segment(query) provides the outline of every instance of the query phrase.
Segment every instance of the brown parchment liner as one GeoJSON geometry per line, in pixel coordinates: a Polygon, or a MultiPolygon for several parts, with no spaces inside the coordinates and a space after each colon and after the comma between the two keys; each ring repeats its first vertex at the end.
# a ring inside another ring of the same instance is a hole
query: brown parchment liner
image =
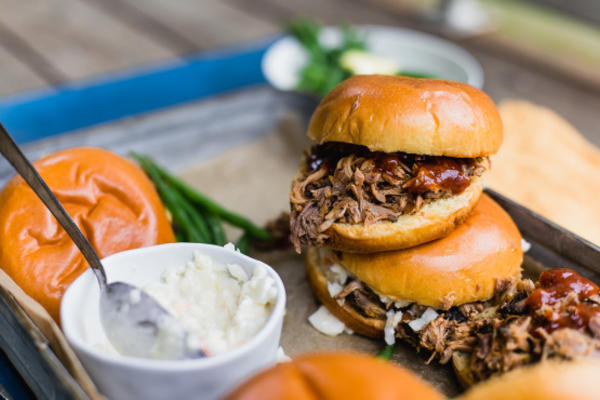
{"type": "MultiPolygon", "coordinates": [[[[488,181],[491,187],[596,243],[600,243],[600,225],[594,222],[600,220],[600,209],[596,200],[600,197],[600,180],[597,175],[600,167],[600,152],[582,138],[574,128],[552,111],[523,101],[506,101],[500,107],[505,127],[505,141],[500,153],[492,158],[492,169],[488,181]]],[[[250,144],[227,151],[213,159],[179,173],[184,180],[230,209],[251,217],[257,223],[262,224],[290,207],[288,197],[291,180],[296,173],[301,153],[310,144],[303,131],[304,124],[293,116],[282,121],[277,130],[250,144]]],[[[343,334],[336,337],[328,337],[317,332],[308,324],[307,317],[318,308],[318,304],[306,282],[303,258],[290,251],[279,251],[266,254],[252,254],[275,268],[283,278],[287,294],[287,309],[281,341],[284,350],[291,355],[322,349],[350,349],[374,354],[381,350],[382,343],[354,335],[343,334]]],[[[90,397],[98,399],[102,398],[71,349],[59,328],[42,306],[24,293],[4,272],[0,270],[0,286],[12,294],[46,336],[58,357],[90,397]]],[[[398,344],[392,360],[414,371],[449,396],[459,393],[459,388],[450,367],[423,364],[428,355],[417,353],[407,345],[398,344]]],[[[228,237],[235,237],[237,231],[228,229],[228,237]]]]}
{"type": "Polygon", "coordinates": [[[55,354],[72,376],[91,399],[96,400],[101,400],[105,399],[98,391],[64,336],[58,325],[41,304],[40,304],[28,295],[2,270],[0,270],[0,286],[11,294],[45,336],[55,354]]]}

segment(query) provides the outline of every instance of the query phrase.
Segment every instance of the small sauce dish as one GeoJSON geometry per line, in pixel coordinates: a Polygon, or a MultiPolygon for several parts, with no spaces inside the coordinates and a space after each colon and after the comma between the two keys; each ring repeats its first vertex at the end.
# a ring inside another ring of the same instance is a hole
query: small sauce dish
{"type": "Polygon", "coordinates": [[[205,255],[222,264],[237,264],[251,277],[257,264],[262,265],[274,281],[277,293],[270,314],[263,327],[243,344],[216,355],[198,359],[176,360],[158,360],[137,358],[120,355],[110,348],[105,347],[106,339],[99,317],[99,289],[91,270],[87,271],[74,281],[65,293],[61,305],[61,320],[62,328],[68,341],[102,394],[113,400],[137,398],[149,399],[188,398],[217,399],[231,390],[240,382],[257,371],[276,362],[284,314],[286,296],[283,284],[277,273],[264,263],[227,248],[213,245],[194,243],[173,243],[126,251],[109,256],[102,260],[110,281],[118,280],[144,287],[160,280],[164,272],[170,268],[184,265],[193,259],[195,252],[205,255]]]}

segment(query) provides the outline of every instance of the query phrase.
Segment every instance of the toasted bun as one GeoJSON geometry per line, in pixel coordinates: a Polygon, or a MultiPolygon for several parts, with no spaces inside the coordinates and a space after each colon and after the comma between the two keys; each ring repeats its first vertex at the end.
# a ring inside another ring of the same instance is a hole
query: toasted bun
{"type": "Polygon", "coordinates": [[[470,158],[489,155],[497,152],[502,142],[502,124],[500,116],[493,102],[485,93],[464,83],[433,79],[419,79],[396,76],[374,75],[358,75],[345,80],[326,96],[313,114],[308,130],[308,136],[319,143],[330,142],[342,142],[366,146],[373,151],[393,152],[470,158]]]}
{"type": "Polygon", "coordinates": [[[376,339],[383,338],[385,324],[384,320],[364,316],[347,303],[340,304],[332,298],[328,291],[327,280],[322,266],[319,248],[309,247],[306,252],[305,261],[308,281],[313,291],[320,302],[334,315],[350,329],[358,334],[376,339]]]}
{"type": "Polygon", "coordinates": [[[467,218],[477,203],[483,190],[483,179],[475,176],[467,189],[460,194],[426,203],[417,213],[402,215],[395,222],[381,221],[367,226],[360,224],[334,223],[327,232],[330,237],[327,246],[332,249],[346,252],[361,253],[371,253],[405,249],[431,241],[446,236],[467,218]]]}
{"type": "Polygon", "coordinates": [[[228,400],[309,400],[317,399],[332,400],[365,399],[391,400],[404,399],[441,400],[446,398],[433,387],[410,372],[389,362],[379,360],[374,357],[355,353],[335,353],[334,352],[307,355],[295,358],[291,362],[281,363],[255,376],[243,384],[227,397],[228,400]]]}
{"type": "MultiPolygon", "coordinates": [[[[59,152],[39,160],[33,164],[101,257],[125,250],[174,241],[174,235],[162,204],[151,182],[137,166],[123,158],[105,150],[94,148],[74,148],[59,152]]],[[[59,317],[59,304],[65,290],[88,266],[72,241],[55,219],[21,177],[17,176],[0,192],[0,267],[29,295],[38,301],[57,321],[59,317]]]]}
{"type": "Polygon", "coordinates": [[[446,237],[423,245],[400,251],[372,254],[362,254],[342,253],[341,264],[359,279],[364,282],[377,293],[395,300],[407,300],[440,309],[446,309],[452,306],[489,299],[493,297],[497,281],[507,279],[514,280],[520,278],[523,256],[521,245],[521,236],[516,226],[508,214],[488,196],[483,194],[469,218],[446,237]]]}
{"type": "Polygon", "coordinates": [[[517,400],[600,400],[600,390],[598,390],[598,380],[600,376],[600,360],[591,358],[577,361],[569,361],[547,360],[533,366],[520,368],[499,376],[474,386],[462,396],[458,400],[502,400],[506,399],[517,400]]]}
{"type": "MultiPolygon", "coordinates": [[[[493,296],[496,282],[504,279],[515,280],[520,277],[522,259],[521,236],[509,215],[484,193],[470,217],[447,237],[407,250],[374,254],[358,254],[342,253],[341,263],[352,273],[379,294],[397,300],[407,300],[440,309],[471,302],[489,299],[493,296]]],[[[386,321],[363,316],[347,303],[340,304],[330,296],[321,260],[321,249],[311,247],[306,250],[306,265],[308,281],[319,301],[349,328],[359,334],[374,338],[382,338],[386,321]]],[[[461,360],[452,360],[463,385],[468,387],[472,382],[467,369],[461,367],[461,360]]]]}

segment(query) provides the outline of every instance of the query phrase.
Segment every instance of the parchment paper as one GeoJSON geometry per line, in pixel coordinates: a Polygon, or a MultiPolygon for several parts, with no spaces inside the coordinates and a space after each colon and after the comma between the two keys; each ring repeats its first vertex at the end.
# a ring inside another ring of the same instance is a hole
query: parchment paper
{"type": "MultiPolygon", "coordinates": [[[[600,164],[600,152],[588,143],[565,121],[552,111],[521,101],[504,102],[500,107],[505,126],[505,142],[499,154],[493,158],[489,182],[493,188],[595,242],[600,244],[600,207],[598,201],[600,190],[598,175],[600,164]]],[[[304,123],[291,116],[284,119],[275,131],[252,143],[224,152],[220,156],[192,167],[180,174],[190,184],[227,207],[251,218],[255,223],[262,224],[289,208],[288,192],[302,152],[309,145],[303,130],[304,123]]],[[[303,258],[291,251],[280,251],[267,254],[252,254],[275,268],[281,276],[286,287],[288,302],[281,343],[287,353],[291,355],[322,349],[349,349],[375,354],[383,348],[382,343],[355,335],[342,334],[334,338],[323,335],[314,330],[307,321],[308,316],[317,309],[318,304],[306,282],[303,258]]],[[[58,357],[92,399],[101,398],[56,324],[41,306],[26,294],[0,269],[0,286],[12,294],[46,336],[58,357]]],[[[414,371],[449,396],[453,396],[460,391],[451,368],[435,364],[425,365],[426,355],[417,353],[407,345],[398,344],[392,360],[414,371]]],[[[240,232],[230,229],[227,234],[233,239],[240,232]]]]}
{"type": "MultiPolygon", "coordinates": [[[[291,117],[281,124],[278,130],[251,144],[225,153],[218,157],[183,173],[182,178],[192,185],[231,209],[251,217],[254,222],[261,224],[289,209],[289,190],[293,176],[297,173],[299,161],[302,153],[309,143],[300,127],[302,124],[291,117]]],[[[275,268],[282,278],[287,292],[287,310],[281,340],[281,344],[288,355],[294,355],[324,349],[347,349],[376,354],[384,347],[384,343],[355,335],[342,334],[336,337],[328,337],[314,330],[306,318],[317,309],[319,305],[306,281],[303,256],[290,251],[278,251],[270,253],[252,253],[254,257],[258,258],[275,268]]],[[[450,366],[425,365],[426,355],[417,353],[408,345],[398,344],[392,360],[414,371],[450,396],[457,394],[459,389],[450,366]]]]}

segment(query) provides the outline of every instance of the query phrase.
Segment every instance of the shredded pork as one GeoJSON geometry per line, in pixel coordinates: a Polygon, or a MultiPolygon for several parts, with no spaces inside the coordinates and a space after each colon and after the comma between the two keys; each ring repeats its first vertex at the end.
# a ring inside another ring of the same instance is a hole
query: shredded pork
{"type": "MultiPolygon", "coordinates": [[[[536,287],[531,280],[512,281],[498,281],[494,298],[489,301],[472,303],[439,311],[439,316],[415,332],[409,325],[410,322],[421,317],[427,308],[413,303],[408,305],[395,303],[390,301],[385,302],[364,284],[355,278],[349,277],[345,287],[334,297],[339,301],[346,301],[366,317],[385,320],[387,310],[402,311],[402,319],[396,327],[396,337],[408,342],[418,349],[423,349],[431,352],[430,362],[436,359],[442,364],[448,363],[456,351],[469,354],[469,369],[474,381],[483,380],[496,373],[505,372],[522,365],[548,358],[570,359],[591,355],[600,356],[600,319],[592,318],[587,329],[562,328],[550,332],[537,322],[540,316],[531,313],[526,304],[527,299],[536,287]]],[[[569,312],[568,308],[561,307],[564,302],[557,302],[556,311],[569,312]]],[[[600,305],[600,299],[596,296],[587,302],[592,305],[600,305]]],[[[573,295],[567,294],[571,303],[573,295]]]]}
{"type": "Polygon", "coordinates": [[[290,225],[292,242],[299,253],[301,244],[324,245],[329,238],[327,231],[335,223],[363,224],[367,226],[380,221],[395,221],[399,216],[416,212],[429,201],[450,196],[464,191],[470,183],[471,177],[481,175],[488,166],[487,158],[466,159],[443,157],[418,156],[402,153],[392,153],[371,152],[365,147],[339,143],[329,143],[313,147],[303,160],[301,168],[301,175],[293,184],[290,196],[291,208],[290,225]]]}

